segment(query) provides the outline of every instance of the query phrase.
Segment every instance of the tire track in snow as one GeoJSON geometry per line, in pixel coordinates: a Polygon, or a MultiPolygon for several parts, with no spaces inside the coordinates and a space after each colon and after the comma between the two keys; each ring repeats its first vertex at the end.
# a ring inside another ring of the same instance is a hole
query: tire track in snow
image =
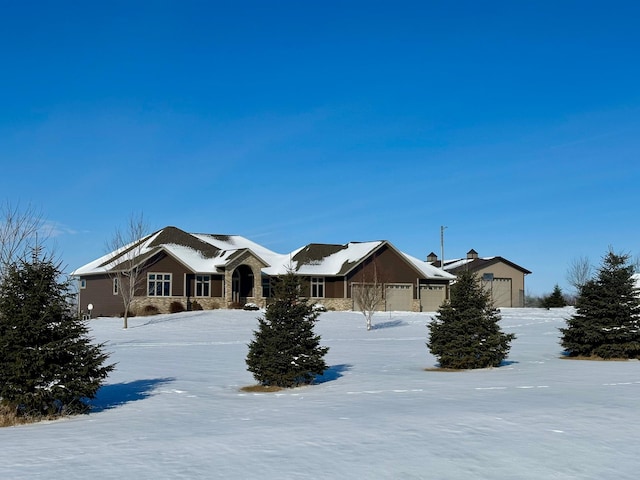
{"type": "Polygon", "coordinates": [[[208,346],[240,345],[247,344],[243,341],[214,341],[210,342],[124,342],[120,343],[116,342],[108,344],[109,348],[147,348],[170,347],[208,346]]]}
{"type": "MultiPolygon", "coordinates": [[[[369,395],[392,394],[403,394],[430,393],[432,390],[418,388],[416,389],[399,389],[377,390],[346,391],[345,395],[369,395]]],[[[490,391],[516,389],[521,390],[535,390],[550,389],[554,387],[550,385],[518,385],[516,386],[500,386],[470,387],[477,391],[490,391]]],[[[300,393],[287,393],[279,392],[275,394],[255,393],[251,394],[241,393],[237,395],[242,396],[263,396],[274,395],[279,397],[282,396],[300,396],[300,393]]],[[[600,385],[603,386],[623,386],[636,385],[640,386],[640,381],[633,382],[607,383],[600,385]]]]}

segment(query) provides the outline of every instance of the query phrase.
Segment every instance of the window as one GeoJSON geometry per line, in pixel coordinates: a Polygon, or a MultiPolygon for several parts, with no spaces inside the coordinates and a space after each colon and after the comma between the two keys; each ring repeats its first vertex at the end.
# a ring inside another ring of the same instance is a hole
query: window
{"type": "Polygon", "coordinates": [[[118,295],[119,291],[119,284],[118,279],[119,278],[115,277],[113,279],[113,295],[118,295]]]}
{"type": "Polygon", "coordinates": [[[148,273],[148,296],[162,296],[166,297],[171,296],[171,274],[165,273],[148,273]]]}
{"type": "Polygon", "coordinates": [[[209,275],[196,275],[195,284],[195,297],[210,297],[210,292],[211,280],[209,275]]]}
{"type": "Polygon", "coordinates": [[[86,279],[80,279],[79,283],[80,285],[80,289],[85,289],[86,287],[86,279]]]}
{"type": "Polygon", "coordinates": [[[325,281],[324,277],[311,277],[311,298],[324,298],[325,294],[324,293],[325,281]]]}
{"type": "Polygon", "coordinates": [[[262,279],[262,296],[265,298],[271,298],[273,294],[272,289],[272,282],[271,278],[263,274],[262,279]]]}

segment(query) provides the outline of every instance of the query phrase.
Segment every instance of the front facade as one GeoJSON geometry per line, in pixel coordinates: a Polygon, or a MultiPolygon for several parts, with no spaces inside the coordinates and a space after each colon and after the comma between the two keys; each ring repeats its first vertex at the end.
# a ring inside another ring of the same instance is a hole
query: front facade
{"type": "MultiPolygon", "coordinates": [[[[467,254],[466,258],[446,260],[443,267],[444,270],[455,275],[464,270],[472,271],[477,275],[482,284],[490,293],[495,307],[525,307],[525,276],[532,272],[500,256],[480,258],[477,252],[472,249],[467,254]]],[[[426,259],[432,265],[440,267],[441,263],[433,252],[426,259]]]]}
{"type": "Polygon", "coordinates": [[[79,279],[79,307],[82,314],[94,316],[116,316],[125,313],[118,282],[131,277],[128,272],[136,270],[135,295],[130,309],[134,314],[152,306],[161,312],[169,312],[176,302],[186,309],[240,308],[249,302],[263,308],[270,299],[272,279],[290,270],[301,277],[304,295],[329,309],[338,310],[360,309],[356,301],[359,288],[375,283],[382,290],[382,301],[377,308],[381,310],[435,311],[447,296],[449,283],[455,276],[405,254],[386,241],[351,243],[344,245],[310,244],[289,254],[277,254],[241,236],[198,234],[189,234],[175,227],[167,227],[123,248],[98,259],[74,271],[72,275],[79,279]]]}

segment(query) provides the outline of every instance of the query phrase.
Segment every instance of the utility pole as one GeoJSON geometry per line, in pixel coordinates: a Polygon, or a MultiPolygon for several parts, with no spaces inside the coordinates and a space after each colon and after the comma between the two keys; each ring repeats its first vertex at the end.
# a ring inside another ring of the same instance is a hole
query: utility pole
{"type": "Polygon", "coordinates": [[[444,260],[445,262],[444,253],[444,230],[448,227],[444,226],[441,226],[440,229],[441,250],[441,264],[440,268],[444,270],[444,260]]]}
{"type": "MultiPolygon", "coordinates": [[[[440,232],[441,248],[441,263],[440,267],[444,272],[444,264],[445,260],[444,253],[444,230],[448,227],[444,226],[441,226],[440,232]]],[[[448,284],[446,288],[445,286],[445,300],[450,298],[450,293],[449,286],[448,284]]]]}

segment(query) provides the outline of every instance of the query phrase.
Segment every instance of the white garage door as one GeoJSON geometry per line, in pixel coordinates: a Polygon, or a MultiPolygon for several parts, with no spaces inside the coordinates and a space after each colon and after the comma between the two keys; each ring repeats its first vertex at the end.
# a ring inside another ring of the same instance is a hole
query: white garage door
{"type": "Polygon", "coordinates": [[[409,284],[386,284],[385,289],[386,311],[412,311],[413,285],[409,284]]]}
{"type": "Polygon", "coordinates": [[[428,312],[433,312],[438,310],[446,298],[446,290],[444,285],[424,285],[420,287],[420,301],[421,311],[428,312]]]}

